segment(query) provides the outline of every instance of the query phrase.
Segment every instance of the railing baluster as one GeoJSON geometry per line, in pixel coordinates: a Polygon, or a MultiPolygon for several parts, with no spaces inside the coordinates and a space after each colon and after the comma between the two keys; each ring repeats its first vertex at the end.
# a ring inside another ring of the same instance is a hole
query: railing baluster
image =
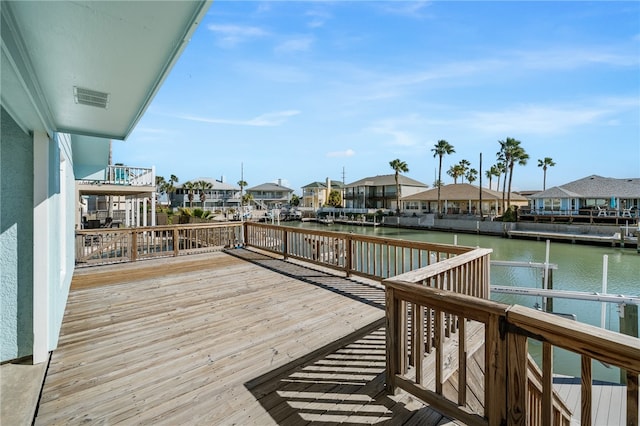
{"type": "Polygon", "coordinates": [[[590,357],[586,355],[582,355],[581,358],[581,425],[592,425],[592,361],[590,357]]]}

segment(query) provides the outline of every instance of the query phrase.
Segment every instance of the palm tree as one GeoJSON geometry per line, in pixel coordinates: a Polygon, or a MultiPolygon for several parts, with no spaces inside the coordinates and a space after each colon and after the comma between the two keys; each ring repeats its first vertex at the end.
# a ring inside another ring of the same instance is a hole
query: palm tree
{"type": "Polygon", "coordinates": [[[524,149],[520,146],[521,141],[509,137],[503,141],[499,141],[501,148],[500,152],[498,154],[503,156],[506,169],[505,174],[505,181],[503,187],[503,212],[504,210],[504,200],[507,176],[508,174],[509,180],[507,195],[507,207],[510,207],[510,201],[513,170],[515,164],[526,165],[527,161],[529,158],[524,149]]]}
{"type": "MultiPolygon", "coordinates": [[[[499,164],[500,163],[493,165],[485,172],[485,176],[489,179],[489,188],[491,191],[492,187],[492,179],[494,176],[497,177],[498,183],[499,186],[499,180],[501,173],[501,168],[499,164]]],[[[498,191],[498,189],[495,190],[498,191]]]]}
{"type": "Polygon", "coordinates": [[[241,205],[244,205],[244,201],[243,190],[244,187],[248,186],[248,184],[245,180],[241,180],[237,182],[237,184],[241,189],[241,205]]]}
{"type": "Polygon", "coordinates": [[[465,176],[467,180],[470,184],[476,180],[478,175],[478,171],[476,169],[472,168],[466,172],[465,176]]]}
{"type": "Polygon", "coordinates": [[[459,162],[459,164],[461,173],[460,176],[462,178],[462,182],[460,183],[464,183],[464,179],[466,176],[469,169],[469,167],[471,164],[468,160],[464,159],[459,162]]]}
{"type": "Polygon", "coordinates": [[[199,193],[202,208],[204,209],[205,205],[206,198],[206,194],[205,191],[212,188],[212,184],[209,182],[202,180],[201,180],[195,183],[196,188],[200,190],[199,193]]]}
{"type": "Polygon", "coordinates": [[[189,181],[188,181],[183,184],[183,189],[187,190],[188,198],[190,206],[191,209],[193,205],[194,194],[193,193],[194,189],[196,189],[196,185],[193,183],[189,181]]]}
{"type": "Polygon", "coordinates": [[[441,170],[442,172],[442,160],[444,155],[449,155],[455,152],[453,145],[449,144],[446,140],[439,140],[434,146],[431,150],[434,154],[434,158],[439,156],[439,170],[437,182],[439,182],[438,189],[438,214],[441,214],[441,194],[440,190],[442,181],[441,170]]]}
{"type": "Polygon", "coordinates": [[[455,164],[457,165],[452,165],[446,173],[454,179],[454,184],[457,184],[457,179],[464,175],[463,168],[463,166],[459,164],[455,164]]]}
{"type": "Polygon", "coordinates": [[[543,191],[546,190],[546,175],[547,169],[548,167],[552,167],[556,165],[554,161],[550,157],[546,157],[543,159],[538,159],[538,167],[542,167],[543,169],[543,191]]]}
{"type": "Polygon", "coordinates": [[[400,194],[399,175],[401,172],[405,173],[409,171],[408,166],[405,162],[398,159],[390,161],[389,165],[393,169],[395,173],[396,195],[396,211],[399,216],[400,210],[400,194]]]}

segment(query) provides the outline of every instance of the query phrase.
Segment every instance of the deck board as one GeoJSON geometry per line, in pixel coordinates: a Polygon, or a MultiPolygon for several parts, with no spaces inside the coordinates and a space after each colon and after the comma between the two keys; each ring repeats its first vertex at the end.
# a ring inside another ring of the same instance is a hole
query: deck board
{"type": "MultiPolygon", "coordinates": [[[[380,327],[384,317],[384,291],[378,283],[362,279],[351,279],[293,262],[287,262],[245,250],[234,250],[231,254],[223,252],[80,269],[74,276],[57,349],[53,352],[35,423],[44,425],[89,423],[94,424],[305,424],[356,420],[368,423],[395,418],[391,423],[398,424],[426,407],[406,395],[395,400],[381,393],[384,368],[384,335],[364,336],[354,343],[354,333],[369,333],[372,327],[380,327]],[[283,383],[274,379],[279,374],[286,374],[283,383]],[[257,377],[266,377],[258,387],[257,377]],[[311,399],[299,395],[314,395],[311,399]]],[[[442,420],[442,416],[434,416],[433,425],[442,420]]]]}

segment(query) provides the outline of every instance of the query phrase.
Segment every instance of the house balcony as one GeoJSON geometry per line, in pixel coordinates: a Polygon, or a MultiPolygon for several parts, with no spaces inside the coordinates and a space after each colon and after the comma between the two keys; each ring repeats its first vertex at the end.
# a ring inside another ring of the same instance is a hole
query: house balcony
{"type": "Polygon", "coordinates": [[[156,191],[155,180],[155,172],[154,168],[147,168],[118,165],[109,165],[104,169],[100,170],[82,179],[76,180],[76,185],[79,195],[114,195],[112,196],[141,195],[150,196],[156,191]]]}

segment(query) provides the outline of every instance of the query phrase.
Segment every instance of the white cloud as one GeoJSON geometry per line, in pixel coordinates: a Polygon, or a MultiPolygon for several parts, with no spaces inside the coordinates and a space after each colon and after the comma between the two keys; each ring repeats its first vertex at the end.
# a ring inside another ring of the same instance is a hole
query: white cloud
{"type": "Polygon", "coordinates": [[[501,111],[473,112],[469,120],[469,125],[481,131],[494,134],[526,133],[533,134],[557,134],[564,133],[574,128],[595,123],[612,112],[603,108],[576,108],[569,106],[544,106],[534,105],[532,106],[522,106],[507,110],[501,111]]]}
{"type": "Polygon", "coordinates": [[[349,148],[343,151],[337,151],[329,152],[325,155],[328,157],[351,157],[355,155],[355,151],[354,150],[349,148]]]}
{"type": "Polygon", "coordinates": [[[249,26],[243,26],[227,24],[227,25],[210,24],[207,28],[211,31],[219,35],[219,45],[222,47],[233,47],[240,43],[247,41],[251,39],[260,38],[268,35],[268,33],[260,28],[249,26]]]}
{"type": "Polygon", "coordinates": [[[637,67],[640,63],[640,57],[636,54],[630,54],[626,52],[619,52],[613,47],[588,46],[584,47],[569,46],[562,48],[549,49],[530,51],[522,51],[508,52],[508,56],[512,58],[508,61],[514,64],[520,64],[522,68],[551,70],[560,69],[574,69],[596,64],[620,67],[637,67]]]}
{"type": "Polygon", "coordinates": [[[305,37],[294,38],[286,41],[282,43],[275,47],[275,51],[279,53],[284,53],[305,51],[309,50],[314,41],[312,37],[304,36],[305,37]]]}
{"type": "Polygon", "coordinates": [[[223,124],[258,127],[268,127],[279,126],[285,123],[288,119],[290,117],[300,114],[300,111],[292,110],[283,111],[268,113],[246,120],[239,120],[216,118],[210,118],[187,115],[178,116],[180,118],[192,121],[204,122],[214,124],[223,124]]]}

